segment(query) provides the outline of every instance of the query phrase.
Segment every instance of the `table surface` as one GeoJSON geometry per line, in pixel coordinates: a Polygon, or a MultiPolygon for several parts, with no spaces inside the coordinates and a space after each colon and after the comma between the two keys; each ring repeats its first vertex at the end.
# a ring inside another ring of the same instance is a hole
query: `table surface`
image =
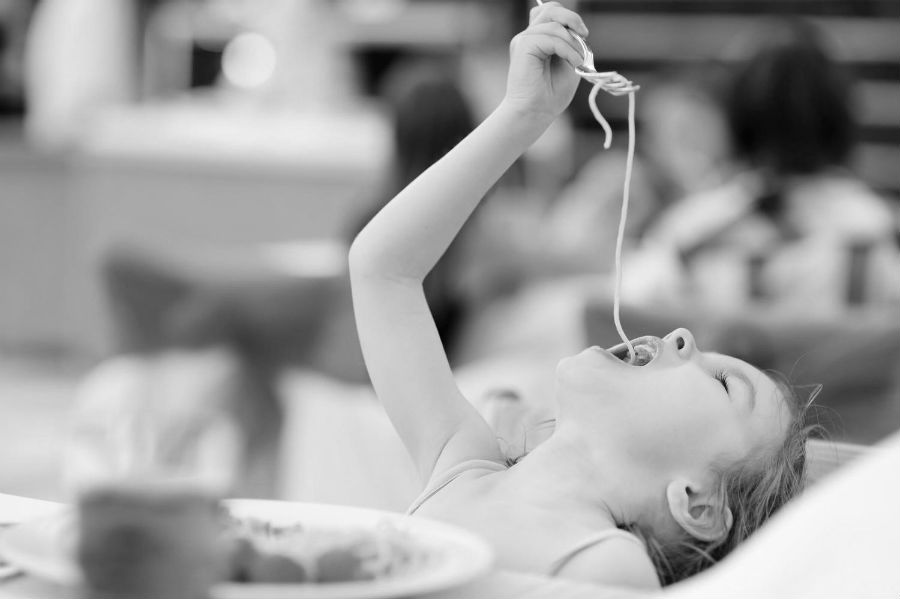
{"type": "MultiPolygon", "coordinates": [[[[634,592],[502,570],[496,570],[482,578],[460,587],[421,596],[417,599],[479,599],[487,597],[500,599],[648,599],[652,594],[634,592]]],[[[89,599],[85,592],[65,587],[24,574],[0,581],[0,599],[89,599]]],[[[0,494],[0,523],[13,523],[40,516],[59,508],[61,504],[16,496],[0,494]]]]}

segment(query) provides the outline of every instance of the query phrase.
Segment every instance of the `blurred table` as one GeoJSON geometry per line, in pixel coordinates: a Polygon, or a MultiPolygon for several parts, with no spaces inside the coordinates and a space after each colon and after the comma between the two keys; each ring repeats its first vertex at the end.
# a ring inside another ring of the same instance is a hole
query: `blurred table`
{"type": "MultiPolygon", "coordinates": [[[[508,571],[494,571],[483,578],[463,586],[435,593],[418,596],[418,599],[578,599],[646,599],[657,595],[627,591],[508,571]]],[[[0,580],[0,599],[88,599],[86,593],[26,575],[22,575],[5,580],[0,580]]],[[[9,495],[0,494],[0,523],[21,521],[40,516],[59,509],[61,504],[9,495]]]]}
{"type": "Polygon", "coordinates": [[[104,355],[108,349],[109,323],[97,274],[107,248],[122,240],[189,256],[200,248],[239,250],[266,243],[342,237],[349,222],[364,210],[391,154],[390,126],[383,114],[361,107],[307,113],[275,107],[232,105],[214,98],[195,98],[158,104],[112,108],[96,116],[71,158],[68,198],[70,244],[64,265],[66,309],[65,321],[71,346],[90,356],[104,355]]]}
{"type": "Polygon", "coordinates": [[[0,199],[0,276],[7,284],[0,296],[0,345],[72,350],[90,359],[107,354],[110,329],[97,273],[107,247],[122,240],[189,256],[199,246],[236,251],[262,243],[335,238],[373,201],[374,186],[392,155],[390,122],[374,108],[359,105],[303,112],[282,107],[241,105],[212,97],[196,97],[151,104],[111,107],[92,115],[77,146],[53,152],[29,146],[20,125],[0,126],[0,173],[5,184],[0,199]]]}

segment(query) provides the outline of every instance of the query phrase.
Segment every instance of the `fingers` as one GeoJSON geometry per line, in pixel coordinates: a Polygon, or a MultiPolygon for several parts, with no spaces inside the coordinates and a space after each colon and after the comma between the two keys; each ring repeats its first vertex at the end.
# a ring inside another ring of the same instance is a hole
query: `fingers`
{"type": "Polygon", "coordinates": [[[580,43],[571,35],[570,30],[582,36],[588,36],[588,29],[579,15],[555,2],[547,2],[533,8],[530,15],[530,25],[523,33],[524,35],[535,34],[551,35],[563,41],[577,53],[578,59],[573,61],[571,53],[565,51],[555,52],[572,64],[573,68],[581,65],[584,59],[583,49],[580,43]]]}
{"type": "Polygon", "coordinates": [[[541,54],[541,58],[547,58],[555,54],[567,61],[574,68],[582,64],[584,60],[581,48],[566,28],[557,22],[548,22],[531,26],[518,36],[541,54]]]}
{"type": "Polygon", "coordinates": [[[580,48],[566,29],[558,23],[545,23],[529,28],[517,36],[518,40],[514,38],[514,43],[525,44],[524,51],[543,59],[556,55],[567,61],[573,68],[582,64],[583,58],[580,48]]]}
{"type": "Polygon", "coordinates": [[[557,2],[547,2],[533,8],[530,13],[530,26],[534,26],[542,23],[553,22],[559,23],[585,38],[589,34],[588,29],[581,17],[576,13],[565,8],[557,2]]]}

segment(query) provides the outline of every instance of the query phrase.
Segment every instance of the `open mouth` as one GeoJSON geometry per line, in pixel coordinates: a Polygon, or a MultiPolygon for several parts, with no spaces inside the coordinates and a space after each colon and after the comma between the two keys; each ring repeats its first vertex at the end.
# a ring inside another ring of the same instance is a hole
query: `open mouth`
{"type": "Polygon", "coordinates": [[[634,366],[643,366],[648,364],[654,360],[659,353],[661,346],[661,338],[650,336],[644,336],[631,341],[635,354],[634,360],[630,361],[630,353],[627,345],[623,343],[613,346],[607,350],[615,357],[624,362],[634,366]]]}

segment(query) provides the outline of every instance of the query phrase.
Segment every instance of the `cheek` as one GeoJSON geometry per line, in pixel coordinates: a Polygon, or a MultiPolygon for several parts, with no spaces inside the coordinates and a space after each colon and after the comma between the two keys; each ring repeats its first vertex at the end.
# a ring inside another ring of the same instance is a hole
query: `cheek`
{"type": "Polygon", "coordinates": [[[629,453],[654,468],[666,471],[677,470],[691,470],[698,467],[706,468],[722,455],[730,455],[735,452],[733,436],[726,430],[712,426],[710,422],[699,422],[695,420],[658,419],[651,424],[644,423],[632,429],[626,437],[630,445],[629,453]]]}
{"type": "Polygon", "coordinates": [[[674,455],[681,455],[686,462],[696,464],[708,464],[722,456],[738,453],[743,443],[743,436],[736,420],[729,414],[722,411],[711,410],[707,413],[695,414],[691,418],[672,419],[668,428],[667,449],[674,455]]]}
{"type": "Polygon", "coordinates": [[[727,406],[691,395],[672,393],[672,386],[656,385],[643,389],[643,397],[634,397],[629,410],[632,414],[629,424],[637,443],[643,444],[662,458],[702,460],[721,451],[729,451],[731,442],[739,439],[737,424],[727,406]]]}

